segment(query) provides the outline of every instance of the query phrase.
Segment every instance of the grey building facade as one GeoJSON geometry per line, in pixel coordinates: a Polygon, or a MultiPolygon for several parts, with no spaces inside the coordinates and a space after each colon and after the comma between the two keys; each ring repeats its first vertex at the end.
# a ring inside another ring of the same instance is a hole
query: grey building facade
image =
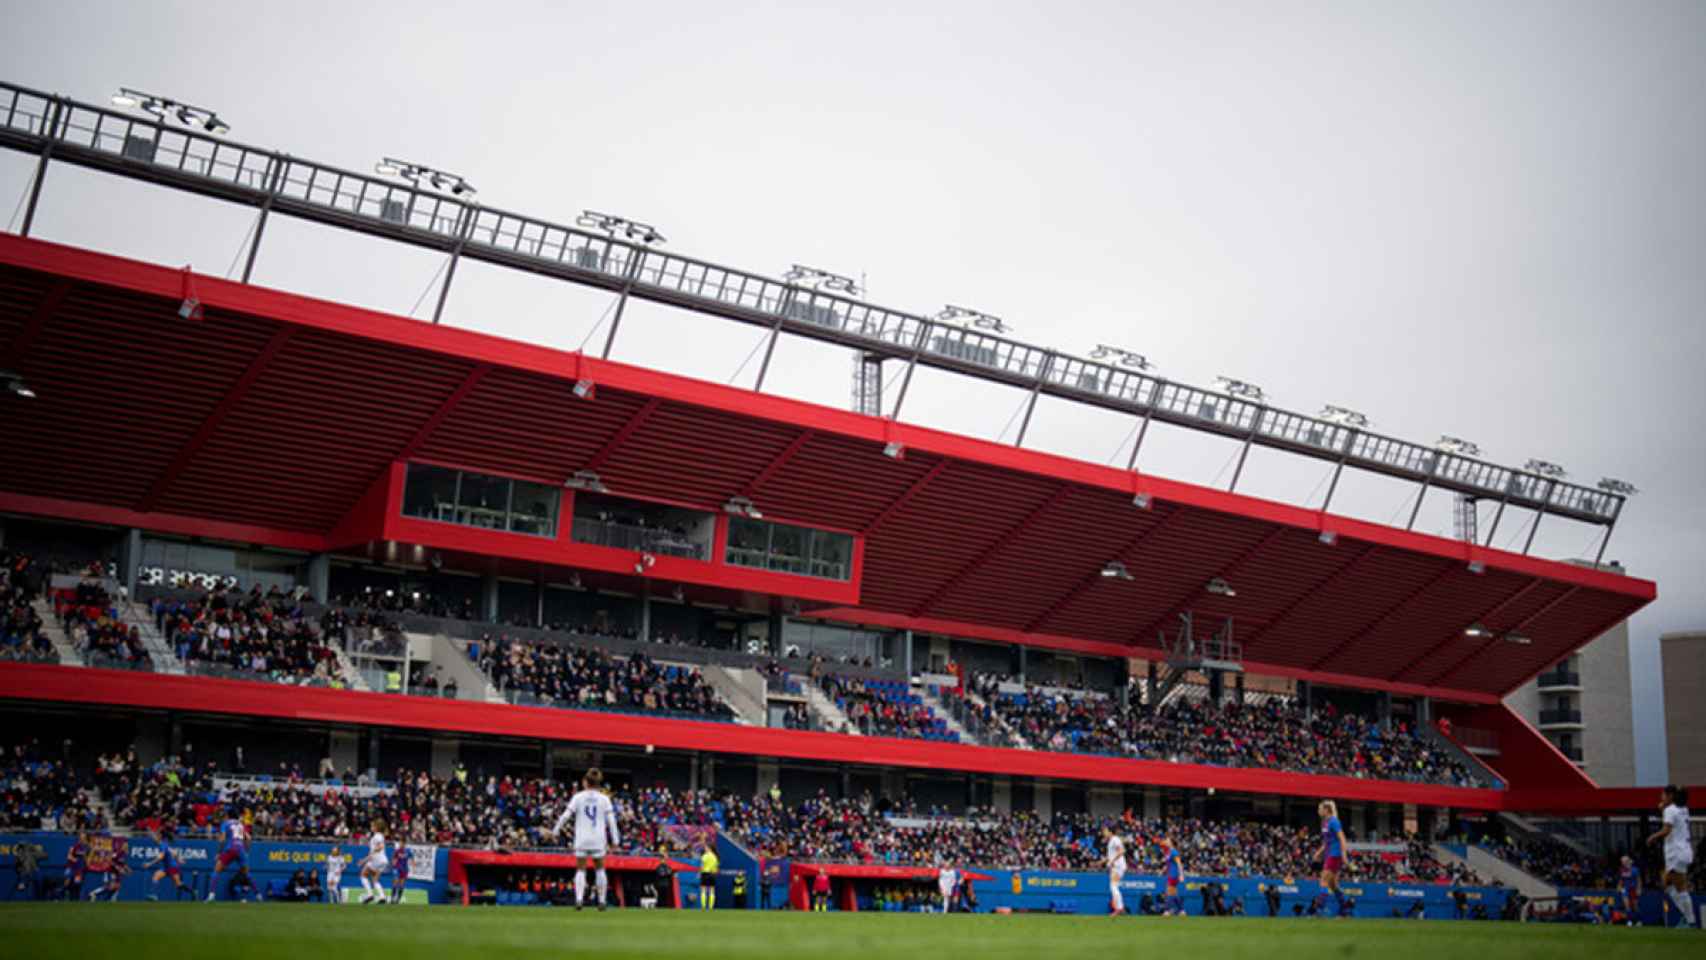
{"type": "Polygon", "coordinates": [[[1669,782],[1690,785],[1706,784],[1706,630],[1662,634],[1660,643],[1669,782]]]}

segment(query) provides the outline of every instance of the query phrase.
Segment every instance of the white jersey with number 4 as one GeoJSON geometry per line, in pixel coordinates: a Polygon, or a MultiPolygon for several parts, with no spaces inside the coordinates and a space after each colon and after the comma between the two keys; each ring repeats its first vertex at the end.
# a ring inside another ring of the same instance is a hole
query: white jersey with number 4
{"type": "Polygon", "coordinates": [[[1125,845],[1119,836],[1111,836],[1108,843],[1106,860],[1110,875],[1117,881],[1126,871],[1125,845]]]}
{"type": "Polygon", "coordinates": [[[609,845],[620,842],[614,807],[609,797],[598,790],[582,790],[573,796],[557,822],[553,832],[559,836],[572,819],[574,826],[574,851],[581,855],[603,856],[609,845]]]}
{"type": "Polygon", "coordinates": [[[1693,859],[1690,834],[1689,813],[1687,808],[1672,804],[1666,807],[1662,814],[1663,823],[1670,829],[1664,841],[1665,868],[1667,872],[1687,873],[1693,859]]]}
{"type": "Polygon", "coordinates": [[[381,833],[375,832],[368,837],[369,854],[365,862],[365,866],[382,872],[388,865],[385,836],[381,833]]]}

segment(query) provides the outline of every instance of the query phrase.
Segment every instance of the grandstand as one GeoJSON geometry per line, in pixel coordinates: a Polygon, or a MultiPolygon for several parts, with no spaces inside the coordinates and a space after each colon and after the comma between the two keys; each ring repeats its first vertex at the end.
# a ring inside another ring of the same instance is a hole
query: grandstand
{"type": "MultiPolygon", "coordinates": [[[[0,341],[15,391],[0,397],[0,540],[7,564],[0,707],[10,719],[3,826],[40,842],[57,877],[75,831],[100,833],[108,855],[140,865],[154,830],[171,827],[206,893],[211,834],[227,809],[253,817],[259,890],[290,899],[290,864],[315,863],[379,814],[423,854],[411,885],[433,903],[537,904],[563,898],[563,854],[545,834],[576,775],[597,765],[616,783],[626,829],[618,897],[686,903],[700,883],[688,859],[709,839],[724,855],[719,904],[759,908],[802,904],[807,879],[831,875],[837,910],[896,909],[947,864],[976,873],[977,910],[1104,913],[1096,843],[1104,825],[1134,838],[1133,892],[1153,891],[1163,837],[1182,848],[1208,913],[1223,894],[1243,913],[1312,902],[1317,799],[1338,800],[1361,876],[1353,894],[1360,915],[1462,915],[1454,889],[1497,918],[1514,899],[1612,883],[1609,862],[1655,813],[1649,791],[1601,789],[1501,699],[1652,600],[1657,587],[1610,566],[1562,562],[1386,525],[1289,505],[1145,474],[1068,459],[898,420],[905,385],[886,417],[838,410],[33,239],[0,235],[0,341]],[[1622,834],[1574,835],[1588,818],[1620,818],[1622,834]]],[[[920,363],[1126,413],[1152,422],[1405,480],[1433,489],[1612,531],[1628,492],[1614,483],[1591,488],[1218,393],[659,250],[648,240],[545,221],[10,85],[0,85],[0,146],[130,178],[699,312],[846,346],[910,374],[920,363]]],[[[149,893],[139,870],[123,895],[149,893]]]]}

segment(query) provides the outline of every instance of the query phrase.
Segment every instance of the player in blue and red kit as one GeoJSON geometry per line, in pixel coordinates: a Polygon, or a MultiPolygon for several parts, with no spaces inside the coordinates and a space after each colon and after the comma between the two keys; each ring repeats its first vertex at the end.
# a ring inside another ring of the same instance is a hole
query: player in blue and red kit
{"type": "Polygon", "coordinates": [[[1334,916],[1342,915],[1345,901],[1339,886],[1339,877],[1347,865],[1347,843],[1341,822],[1337,816],[1336,805],[1333,800],[1323,800],[1318,807],[1318,812],[1322,819],[1322,844],[1320,852],[1321,864],[1320,883],[1323,889],[1316,897],[1313,904],[1313,912],[1319,914],[1324,906],[1329,892],[1334,896],[1337,906],[1334,916]]]}
{"type": "Polygon", "coordinates": [[[394,875],[389,902],[393,904],[398,904],[403,902],[409,870],[410,860],[410,853],[407,846],[401,842],[394,845],[394,853],[391,864],[394,875]]]}
{"type": "Polygon", "coordinates": [[[1185,916],[1180,891],[1184,879],[1183,866],[1177,848],[1165,837],[1161,842],[1164,853],[1165,907],[1164,916],[1185,916]]]}
{"type": "MultiPolygon", "coordinates": [[[[168,828],[163,828],[152,833],[152,837],[160,847],[157,855],[144,866],[145,870],[151,867],[156,867],[149,881],[151,891],[155,890],[161,880],[170,877],[174,885],[174,898],[181,899],[186,888],[181,876],[181,864],[169,845],[176,835],[168,828]]],[[[152,892],[148,896],[148,900],[158,900],[158,895],[152,892]]]]}
{"type": "Polygon", "coordinates": [[[81,889],[84,881],[90,849],[87,833],[79,832],[74,843],[68,852],[65,876],[65,887],[64,894],[66,898],[74,901],[81,898],[81,889]]]}
{"type": "Polygon", "coordinates": [[[1638,907],[1641,891],[1641,879],[1640,872],[1629,855],[1624,855],[1621,859],[1619,878],[1619,889],[1622,895],[1627,926],[1634,926],[1638,924],[1638,907]]]}
{"type": "Polygon", "coordinates": [[[247,829],[241,819],[233,815],[223,822],[220,829],[221,845],[209,883],[208,902],[217,899],[217,882],[220,875],[229,865],[236,864],[236,873],[247,872],[247,829]]]}

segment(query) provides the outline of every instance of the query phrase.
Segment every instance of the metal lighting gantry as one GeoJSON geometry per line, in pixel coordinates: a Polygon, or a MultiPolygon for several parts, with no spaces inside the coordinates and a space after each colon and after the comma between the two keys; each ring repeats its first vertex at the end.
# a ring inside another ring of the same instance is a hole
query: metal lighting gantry
{"type": "MultiPolygon", "coordinates": [[[[1433,486],[1474,499],[1536,511],[1534,529],[1547,514],[1605,527],[1599,559],[1632,487],[1608,478],[1595,487],[1574,484],[1551,472],[1502,466],[1476,458],[1472,448],[1414,443],[1375,433],[1353,417],[1312,416],[1280,409],[1253,389],[1205,389],[1150,375],[1143,357],[1106,347],[1099,351],[1111,364],[1001,337],[1006,326],[985,314],[952,307],[934,318],[878,306],[819,284],[796,283],[655,249],[662,237],[641,223],[633,230],[567,226],[478,204],[471,199],[217,138],[201,131],[0,82],[0,145],[39,157],[21,232],[29,234],[49,163],[56,160],[258,208],[260,213],[243,278],[247,281],[267,215],[273,212],[619,293],[624,305],[629,296],[851,348],[876,362],[894,359],[905,367],[890,417],[898,416],[915,368],[920,364],[1028,390],[1025,424],[1041,393],[1132,415],[1141,421],[1127,468],[1133,471],[1151,420],[1241,441],[1240,462],[1254,444],[1334,464],[1324,512],[1346,467],[1418,483],[1421,497],[1433,486]]],[[[604,351],[607,356],[617,328],[613,323],[604,351]]],[[[440,311],[453,273],[447,272],[440,311]]]]}

